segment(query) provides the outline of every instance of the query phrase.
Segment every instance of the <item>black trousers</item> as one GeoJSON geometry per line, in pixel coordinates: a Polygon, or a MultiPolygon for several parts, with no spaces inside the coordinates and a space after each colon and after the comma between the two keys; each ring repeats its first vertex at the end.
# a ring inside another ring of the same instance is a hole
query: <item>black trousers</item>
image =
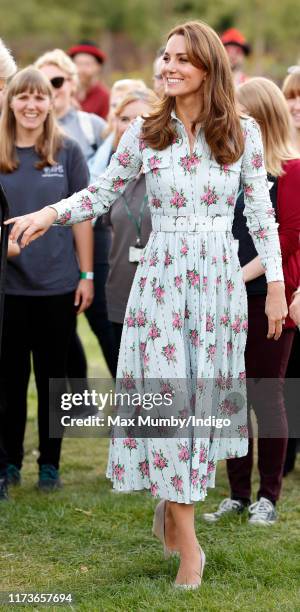
{"type": "Polygon", "coordinates": [[[40,297],[7,295],[5,299],[2,351],[0,365],[2,392],[2,403],[0,429],[8,462],[21,469],[24,452],[23,445],[27,414],[27,395],[32,359],[38,398],[39,464],[51,464],[58,468],[60,457],[62,438],[49,438],[49,378],[57,378],[64,379],[66,375],[66,368],[70,339],[75,327],[76,315],[74,305],[74,292],[63,295],[47,296],[40,297]]]}

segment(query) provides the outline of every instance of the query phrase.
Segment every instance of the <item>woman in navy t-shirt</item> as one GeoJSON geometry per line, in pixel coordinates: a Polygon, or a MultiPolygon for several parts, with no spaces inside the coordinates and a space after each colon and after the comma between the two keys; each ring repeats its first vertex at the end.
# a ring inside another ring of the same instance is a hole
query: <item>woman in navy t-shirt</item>
{"type": "MultiPolygon", "coordinates": [[[[53,227],[45,237],[8,262],[7,273],[1,364],[6,410],[6,421],[4,441],[8,457],[8,483],[19,483],[23,457],[23,444],[26,422],[26,399],[32,359],[38,395],[39,455],[39,479],[38,484],[40,488],[56,488],[60,484],[58,468],[60,456],[62,431],[58,424],[58,416],[51,415],[51,427],[49,432],[49,378],[64,379],[69,340],[75,325],[76,313],[85,309],[92,302],[93,288],[91,281],[80,279],[80,270],[92,269],[92,229],[89,222],[77,226],[71,231],[53,227]]],[[[82,153],[76,142],[64,136],[56,124],[52,109],[51,89],[48,81],[37,69],[29,67],[16,75],[9,84],[3,108],[0,127],[1,132],[0,155],[0,180],[8,197],[11,213],[16,215],[39,210],[45,200],[50,204],[84,188],[88,183],[88,170],[82,153]]]]}

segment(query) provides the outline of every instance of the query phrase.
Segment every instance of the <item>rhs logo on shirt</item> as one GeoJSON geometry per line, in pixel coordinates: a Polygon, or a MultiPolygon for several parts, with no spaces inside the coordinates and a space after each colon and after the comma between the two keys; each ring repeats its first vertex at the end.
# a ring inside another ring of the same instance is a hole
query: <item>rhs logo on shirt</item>
{"type": "Polygon", "coordinates": [[[43,169],[42,178],[46,178],[61,177],[61,179],[64,175],[64,168],[62,164],[57,164],[53,166],[48,166],[44,168],[43,169]]]}

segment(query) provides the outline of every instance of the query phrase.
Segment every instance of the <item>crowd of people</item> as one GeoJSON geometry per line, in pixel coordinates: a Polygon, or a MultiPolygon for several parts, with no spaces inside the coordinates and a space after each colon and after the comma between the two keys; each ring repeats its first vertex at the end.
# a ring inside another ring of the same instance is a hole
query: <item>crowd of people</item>
{"type": "Polygon", "coordinates": [[[218,378],[248,380],[246,406],[240,410],[235,426],[238,433],[228,443],[211,430],[210,440],[137,440],[111,439],[108,475],[119,492],[148,488],[154,496],[161,498],[154,516],[154,533],[162,540],[166,554],[179,550],[181,562],[175,585],[194,588],[200,585],[206,558],[193,533],[193,502],[205,499],[207,488],[214,485],[217,460],[226,459],[230,492],[215,512],[202,514],[205,521],[216,522],[225,514],[248,511],[250,524],[271,525],[277,520],[276,503],[280,496],[283,476],[294,469],[298,441],[292,425],[298,399],[285,391],[285,378],[299,378],[300,270],[300,66],[292,66],[281,88],[268,78],[246,76],[242,63],[251,50],[242,34],[232,28],[219,37],[208,27],[193,21],[173,30],[154,60],[152,90],[141,80],[125,78],[113,84],[110,93],[100,78],[105,55],[101,49],[87,40],[67,50],[53,49],[36,59],[35,64],[18,71],[12,56],[3,44],[0,48],[0,84],[3,89],[0,128],[0,181],[8,198],[13,226],[9,243],[0,367],[0,500],[8,500],[8,486],[21,484],[29,377],[33,367],[38,397],[39,469],[37,487],[50,492],[60,487],[60,460],[62,439],[49,436],[49,378],[87,381],[87,362],[84,348],[76,330],[76,316],[83,311],[100,346],[113,379],[138,378],[190,379],[195,404],[199,399],[199,390],[193,380],[218,378]],[[256,502],[251,500],[251,476],[253,465],[252,407],[257,418],[259,487],[256,502]],[[254,381],[273,379],[267,393],[259,391],[254,381]],[[206,218],[205,231],[191,229],[206,218]],[[183,230],[177,227],[177,220],[187,221],[183,230]]]}

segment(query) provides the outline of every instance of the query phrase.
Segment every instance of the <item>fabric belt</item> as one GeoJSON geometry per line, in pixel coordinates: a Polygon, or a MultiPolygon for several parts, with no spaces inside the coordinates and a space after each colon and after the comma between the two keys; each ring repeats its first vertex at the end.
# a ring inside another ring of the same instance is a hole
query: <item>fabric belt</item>
{"type": "Polygon", "coordinates": [[[232,231],[232,224],[233,220],[227,216],[217,216],[213,217],[207,216],[202,216],[194,214],[183,216],[177,216],[153,214],[151,218],[153,231],[164,232],[185,232],[192,233],[213,231],[214,232],[224,232],[232,231]]]}

